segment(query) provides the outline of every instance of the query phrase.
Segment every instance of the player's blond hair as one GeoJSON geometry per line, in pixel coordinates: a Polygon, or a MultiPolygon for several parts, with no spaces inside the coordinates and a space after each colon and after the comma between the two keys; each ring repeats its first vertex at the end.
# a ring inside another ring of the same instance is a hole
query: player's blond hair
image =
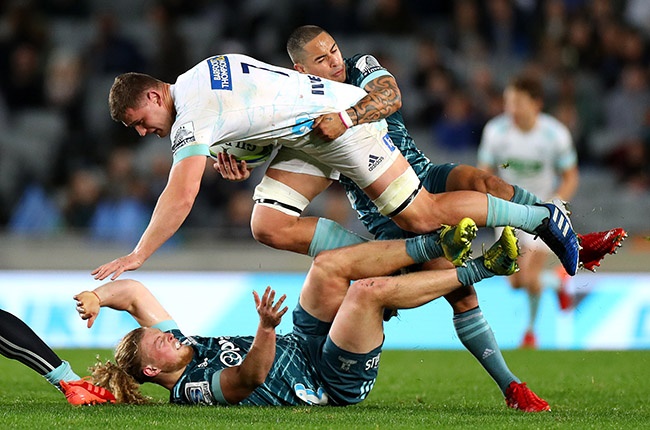
{"type": "Polygon", "coordinates": [[[112,392],[116,399],[116,403],[137,404],[143,404],[147,403],[151,400],[140,392],[140,384],[150,381],[142,372],[142,359],[139,346],[144,333],[144,328],[141,327],[130,332],[122,339],[116,348],[115,355],[115,364],[109,360],[104,363],[100,359],[90,370],[92,373],[91,379],[94,384],[107,389],[112,392]]]}
{"type": "Polygon", "coordinates": [[[126,110],[130,108],[134,109],[140,107],[144,102],[144,96],[146,91],[152,88],[161,88],[165,83],[147,74],[132,72],[128,72],[120,75],[116,77],[109,93],[109,104],[110,114],[113,120],[119,122],[123,121],[126,110]]]}

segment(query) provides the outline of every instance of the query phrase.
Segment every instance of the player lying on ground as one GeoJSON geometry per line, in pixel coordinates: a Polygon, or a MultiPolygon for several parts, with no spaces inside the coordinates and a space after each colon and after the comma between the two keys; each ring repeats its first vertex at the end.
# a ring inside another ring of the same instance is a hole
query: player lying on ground
{"type": "MultiPolygon", "coordinates": [[[[92,292],[83,292],[75,296],[78,313],[91,327],[102,306],[129,312],[142,327],[127,334],[116,348],[115,364],[107,363],[96,367],[92,376],[99,382],[123,381],[122,386],[110,385],[119,402],[140,398],[133,392],[134,384],[123,378],[125,373],[139,383],[154,382],[170,390],[172,402],[184,404],[263,405],[349,405],[363,401],[374,387],[384,337],[382,316],[384,308],[412,308],[423,305],[463,285],[467,285],[495,275],[509,275],[517,270],[518,243],[511,229],[507,228],[501,238],[481,257],[467,262],[465,267],[395,276],[386,276],[404,267],[443,255],[438,237],[421,236],[403,241],[375,241],[321,253],[314,260],[305,280],[293,317],[294,329],[290,334],[276,336],[275,329],[288,307],[282,307],[285,295],[275,302],[275,292],[268,287],[261,297],[253,293],[260,320],[256,336],[207,338],[183,335],[161,305],[143,285],[133,280],[119,280],[102,285],[92,292]]],[[[518,381],[511,381],[513,397],[506,400],[508,406],[528,411],[550,410],[547,403],[518,381]]],[[[467,248],[469,244],[458,229],[455,233],[457,248],[467,248]]]]}
{"type": "Polygon", "coordinates": [[[112,403],[115,399],[109,391],[81,379],[72,369],[68,362],[60,359],[56,353],[28,326],[19,317],[0,309],[0,353],[6,357],[20,362],[44,377],[49,383],[64,393],[68,402],[73,405],[91,405],[105,403],[112,403]]]}

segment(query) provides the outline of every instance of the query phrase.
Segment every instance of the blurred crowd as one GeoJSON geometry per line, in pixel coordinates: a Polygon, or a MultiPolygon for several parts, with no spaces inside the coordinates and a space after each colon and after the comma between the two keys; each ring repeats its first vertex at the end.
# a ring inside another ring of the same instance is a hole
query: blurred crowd
{"type": "MultiPolygon", "coordinates": [[[[116,74],[129,71],[145,72],[173,84],[176,76],[204,58],[219,53],[245,53],[277,65],[291,67],[285,48],[286,38],[295,27],[305,24],[318,24],[335,36],[345,57],[360,52],[372,53],[395,75],[402,91],[404,117],[420,148],[436,162],[467,160],[476,150],[484,123],[502,111],[502,90],[511,75],[526,70],[542,77],[545,89],[545,110],[564,122],[572,132],[582,166],[593,166],[615,176],[623,187],[643,193],[650,189],[650,0],[467,0],[433,1],[403,0],[156,0],[19,0],[0,2],[0,214],[0,230],[27,235],[78,233],[97,239],[134,243],[146,226],[157,197],[165,185],[171,159],[168,140],[140,136],[111,120],[107,105],[108,91],[116,74]]],[[[252,191],[262,173],[243,183],[224,182],[209,165],[196,206],[181,232],[197,231],[220,237],[250,237],[248,225],[252,191]]],[[[337,189],[316,211],[346,224],[351,214],[337,189]]]]}

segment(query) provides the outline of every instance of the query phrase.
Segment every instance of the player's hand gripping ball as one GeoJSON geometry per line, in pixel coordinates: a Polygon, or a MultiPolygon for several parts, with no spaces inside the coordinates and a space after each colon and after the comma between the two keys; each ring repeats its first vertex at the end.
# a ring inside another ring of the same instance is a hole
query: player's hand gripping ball
{"type": "Polygon", "coordinates": [[[228,154],[233,155],[238,162],[245,161],[248,168],[258,167],[268,161],[272,154],[275,147],[275,145],[262,146],[244,142],[229,142],[225,143],[218,143],[210,146],[210,154],[213,159],[217,160],[217,153],[222,152],[228,154]]]}

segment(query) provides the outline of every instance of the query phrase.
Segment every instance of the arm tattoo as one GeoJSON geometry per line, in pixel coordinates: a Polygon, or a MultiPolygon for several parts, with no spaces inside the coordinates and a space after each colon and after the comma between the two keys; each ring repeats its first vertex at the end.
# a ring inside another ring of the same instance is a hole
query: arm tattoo
{"type": "Polygon", "coordinates": [[[364,89],[369,93],[352,107],[357,115],[356,124],[373,122],[385,118],[398,110],[401,106],[401,94],[396,82],[392,76],[382,76],[368,83],[364,89]]]}

